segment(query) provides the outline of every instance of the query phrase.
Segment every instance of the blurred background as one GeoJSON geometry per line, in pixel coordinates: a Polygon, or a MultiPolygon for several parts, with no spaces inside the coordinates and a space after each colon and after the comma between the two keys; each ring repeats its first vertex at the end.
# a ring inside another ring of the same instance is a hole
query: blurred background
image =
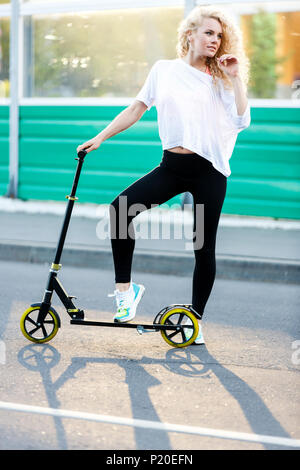
{"type": "MultiPolygon", "coordinates": [[[[300,1],[263,1],[250,2],[154,0],[150,1],[118,0],[62,0],[58,1],[44,0],[0,1],[0,196],[18,197],[22,199],[61,200],[68,191],[74,170],[73,156],[77,146],[98,133],[123,109],[130,104],[142,86],[153,63],[160,59],[176,59],[177,30],[179,23],[195,5],[214,4],[229,11],[241,28],[246,51],[251,63],[250,80],[248,94],[250,100],[252,120],[250,127],[239,135],[231,162],[232,174],[228,181],[228,194],[223,209],[224,213],[288,218],[300,218],[300,112],[300,1]],[[18,21],[12,24],[12,4],[18,4],[18,21]]],[[[104,143],[88,162],[81,183],[81,201],[106,205],[123,189],[159,163],[162,151],[157,129],[156,108],[152,107],[133,127],[104,143]]],[[[180,201],[182,196],[178,196],[168,204],[180,201]]]]}

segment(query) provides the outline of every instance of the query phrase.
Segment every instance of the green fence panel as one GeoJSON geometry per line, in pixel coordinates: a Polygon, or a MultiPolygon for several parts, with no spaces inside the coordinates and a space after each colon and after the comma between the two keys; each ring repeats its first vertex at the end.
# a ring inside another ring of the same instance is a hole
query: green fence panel
{"type": "MultiPolygon", "coordinates": [[[[300,108],[257,108],[251,107],[251,126],[238,135],[237,142],[230,162],[232,173],[228,179],[228,187],[222,213],[300,219],[300,108]]],[[[124,109],[124,106],[20,106],[19,198],[24,199],[53,200],[63,200],[70,191],[76,165],[76,149],[78,145],[93,137],[109,124],[124,109]]],[[[158,133],[156,108],[152,108],[133,126],[103,143],[100,147],[86,158],[78,189],[79,201],[102,204],[108,204],[125,188],[159,164],[162,156],[162,148],[158,133]]],[[[8,181],[8,128],[9,110],[8,106],[0,106],[0,195],[6,194],[8,181]]],[[[180,203],[181,195],[169,200],[168,204],[180,203]]]]}
{"type": "MultiPolygon", "coordinates": [[[[21,108],[20,135],[20,154],[19,197],[24,198],[60,200],[69,193],[76,165],[76,149],[78,145],[93,137],[105,127],[122,111],[125,107],[92,106],[40,107],[29,106],[21,108]]],[[[140,121],[125,131],[104,142],[100,147],[86,158],[78,189],[79,201],[97,203],[109,203],[126,187],[159,164],[162,151],[156,121],[156,115],[152,112],[146,113],[140,121]]]]}
{"type": "Polygon", "coordinates": [[[300,218],[300,108],[251,108],[251,115],[252,119],[250,127],[239,135],[231,160],[232,175],[228,178],[228,190],[224,205],[223,212],[247,215],[267,216],[281,218],[300,218]]]}
{"type": "Polygon", "coordinates": [[[9,106],[0,106],[0,197],[7,193],[9,177],[9,106]]]}

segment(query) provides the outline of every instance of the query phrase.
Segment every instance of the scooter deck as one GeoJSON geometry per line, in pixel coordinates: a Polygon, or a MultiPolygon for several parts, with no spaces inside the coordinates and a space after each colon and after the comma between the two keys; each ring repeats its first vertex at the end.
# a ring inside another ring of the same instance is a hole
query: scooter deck
{"type": "Polygon", "coordinates": [[[171,330],[178,331],[184,328],[189,328],[191,327],[188,325],[156,324],[147,324],[135,323],[137,324],[126,322],[105,322],[93,320],[85,319],[71,319],[69,323],[74,325],[89,326],[113,327],[134,328],[144,330],[154,330],[158,331],[163,330],[171,330]]]}

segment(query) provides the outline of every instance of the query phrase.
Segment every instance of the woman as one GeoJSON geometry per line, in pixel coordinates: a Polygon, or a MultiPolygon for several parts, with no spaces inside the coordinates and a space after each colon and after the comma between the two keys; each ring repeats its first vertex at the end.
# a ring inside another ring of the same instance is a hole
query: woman
{"type": "MultiPolygon", "coordinates": [[[[142,88],[133,103],[116,117],[109,125],[94,138],[77,147],[77,151],[84,149],[88,152],[98,148],[102,142],[133,125],[155,103],[157,108],[159,132],[163,147],[163,157],[160,165],[125,189],[110,205],[111,227],[111,241],[115,271],[116,288],[113,294],[116,298],[117,310],[114,320],[121,322],[130,321],[135,315],[137,306],[144,292],[144,286],[135,284],[131,279],[131,267],[135,243],[132,222],[135,215],[128,215],[133,204],[143,204],[141,211],[163,203],[180,193],[191,192],[194,200],[194,236],[204,229],[204,242],[201,248],[194,242],[195,265],[193,279],[192,307],[202,316],[213,286],[216,271],[215,248],[218,223],[226,191],[227,178],[230,174],[229,160],[233,151],[238,133],[250,125],[250,109],[246,94],[249,63],[242,46],[241,33],[227,13],[208,7],[196,7],[180,24],[178,30],[177,58],[172,60],[159,60],[154,63],[142,88]],[[204,227],[198,227],[196,213],[199,204],[204,205],[204,227]],[[123,227],[119,226],[118,220],[125,220],[126,234],[123,227]],[[124,210],[123,199],[127,203],[124,210]]],[[[199,333],[195,344],[205,344],[200,323],[199,333]]]]}

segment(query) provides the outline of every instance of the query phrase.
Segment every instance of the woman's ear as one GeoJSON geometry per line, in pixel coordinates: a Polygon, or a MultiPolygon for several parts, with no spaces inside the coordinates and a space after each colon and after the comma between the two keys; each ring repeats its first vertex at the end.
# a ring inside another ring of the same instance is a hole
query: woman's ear
{"type": "Polygon", "coordinates": [[[191,30],[188,30],[187,35],[187,40],[189,44],[192,37],[192,33],[191,30]]]}

